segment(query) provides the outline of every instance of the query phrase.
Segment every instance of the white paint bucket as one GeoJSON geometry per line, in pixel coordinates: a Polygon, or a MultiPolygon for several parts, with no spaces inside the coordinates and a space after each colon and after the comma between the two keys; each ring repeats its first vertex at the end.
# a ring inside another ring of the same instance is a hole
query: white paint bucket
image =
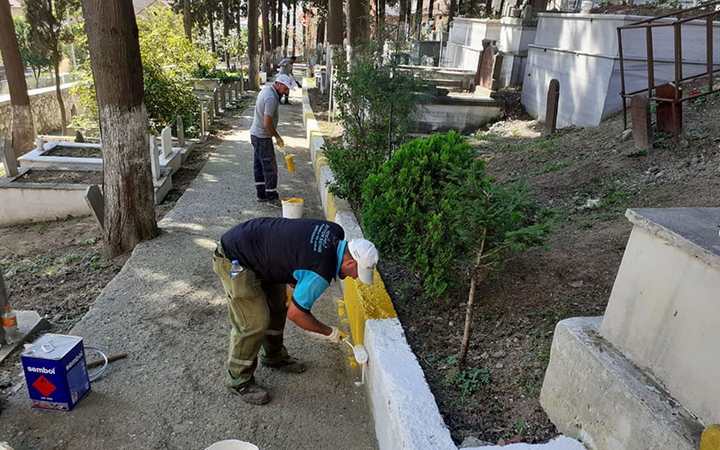
{"type": "Polygon", "coordinates": [[[250,443],[238,440],[230,439],[232,440],[225,440],[217,442],[206,448],[205,450],[259,450],[258,447],[250,443]]]}
{"type": "Polygon", "coordinates": [[[282,214],[284,218],[298,219],[302,217],[303,213],[304,199],[297,197],[293,197],[283,200],[282,201],[282,214]]]}

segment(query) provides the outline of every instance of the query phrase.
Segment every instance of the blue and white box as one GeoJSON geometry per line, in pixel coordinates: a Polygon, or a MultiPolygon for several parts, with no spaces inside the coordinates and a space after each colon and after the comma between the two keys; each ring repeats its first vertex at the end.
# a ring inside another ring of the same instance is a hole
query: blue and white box
{"type": "Polygon", "coordinates": [[[86,364],[82,337],[47,333],[39,338],[23,351],[21,358],[30,399],[34,408],[68,411],[73,409],[76,404],[90,391],[90,384],[86,364]]]}

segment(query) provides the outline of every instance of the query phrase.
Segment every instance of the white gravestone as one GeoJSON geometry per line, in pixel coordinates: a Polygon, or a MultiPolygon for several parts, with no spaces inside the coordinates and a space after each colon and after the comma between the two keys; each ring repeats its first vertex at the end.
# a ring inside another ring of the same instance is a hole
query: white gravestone
{"type": "Polygon", "coordinates": [[[176,126],[178,143],[180,147],[184,147],[185,145],[184,124],[182,116],[177,115],[176,126]]]}
{"type": "Polygon", "coordinates": [[[159,156],[159,150],[157,146],[157,142],[155,136],[151,134],[149,137],[149,148],[151,160],[151,167],[152,175],[154,180],[159,180],[161,177],[160,163],[159,156]]]}
{"type": "Polygon", "coordinates": [[[171,128],[172,127],[168,126],[162,129],[161,136],[161,146],[163,155],[167,160],[172,154],[172,133],[171,128]]]}

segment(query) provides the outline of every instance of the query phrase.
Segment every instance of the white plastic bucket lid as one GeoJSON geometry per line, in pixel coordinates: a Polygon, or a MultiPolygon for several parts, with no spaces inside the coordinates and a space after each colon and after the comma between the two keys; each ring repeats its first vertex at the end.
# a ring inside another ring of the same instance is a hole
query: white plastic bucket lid
{"type": "Polygon", "coordinates": [[[246,442],[238,440],[231,439],[217,442],[206,448],[205,450],[260,450],[256,445],[246,442]]]}

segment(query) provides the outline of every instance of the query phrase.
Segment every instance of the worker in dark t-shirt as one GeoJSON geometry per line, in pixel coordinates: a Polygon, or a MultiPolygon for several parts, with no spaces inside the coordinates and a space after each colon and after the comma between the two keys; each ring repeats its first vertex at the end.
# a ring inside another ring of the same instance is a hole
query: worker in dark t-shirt
{"type": "Polygon", "coordinates": [[[264,404],[271,400],[267,390],[256,383],[254,377],[259,351],[263,349],[260,359],[263,365],[292,373],[302,373],[306,368],[300,361],[289,356],[283,344],[283,333],[286,317],[303,329],[315,336],[333,342],[340,342],[344,335],[338,328],[325,325],[312,315],[311,308],[334,278],[357,277],[362,283],[371,284],[374,267],[377,263],[379,255],[374,245],[365,239],[345,240],[343,228],[332,222],[309,219],[259,218],[244,222],[227,231],[221,238],[213,257],[213,268],[221,280],[228,299],[230,321],[232,325],[227,365],[226,386],[249,404],[264,404]],[[294,286],[292,300],[286,304],[286,285],[294,286]]]}

